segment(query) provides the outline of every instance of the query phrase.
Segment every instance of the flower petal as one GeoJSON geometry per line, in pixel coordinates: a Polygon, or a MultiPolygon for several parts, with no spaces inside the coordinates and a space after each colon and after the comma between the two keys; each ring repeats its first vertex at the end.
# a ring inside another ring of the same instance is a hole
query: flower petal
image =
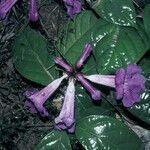
{"type": "Polygon", "coordinates": [[[38,112],[35,107],[33,103],[31,101],[27,100],[25,102],[25,106],[27,106],[29,110],[32,114],[34,114],[38,113],[38,112]]]}
{"type": "Polygon", "coordinates": [[[118,69],[116,72],[116,74],[115,81],[116,85],[119,85],[124,83],[126,73],[125,69],[121,68],[122,69],[118,69]]]}
{"type": "Polygon", "coordinates": [[[66,75],[62,76],[62,77],[57,79],[52,82],[46,87],[39,91],[31,95],[29,93],[27,94],[26,95],[27,98],[31,100],[30,101],[34,104],[35,107],[42,116],[45,116],[47,114],[48,116],[48,114],[46,110],[43,105],[48,98],[55,92],[60,85],[63,80],[68,76],[66,75]]]}
{"type": "Polygon", "coordinates": [[[142,72],[141,68],[139,67],[135,64],[129,64],[127,68],[127,75],[130,77],[135,74],[141,74],[142,72]]]}
{"type": "Polygon", "coordinates": [[[124,85],[126,73],[125,69],[121,68],[122,69],[118,69],[116,72],[115,82],[116,90],[116,99],[122,99],[124,94],[124,85]]]}
{"type": "Polygon", "coordinates": [[[139,67],[135,64],[129,64],[126,71],[126,73],[124,69],[120,69],[117,71],[115,81],[116,79],[116,85],[117,99],[123,98],[122,99],[123,105],[126,107],[130,107],[135,103],[140,101],[140,95],[145,89],[145,81],[146,81],[145,77],[141,74],[142,72],[141,68],[139,67]]]}
{"type": "Polygon", "coordinates": [[[75,92],[75,88],[73,79],[70,79],[69,82],[69,84],[67,88],[64,100],[63,106],[59,115],[56,119],[55,117],[55,128],[62,130],[67,129],[69,133],[70,132],[74,132],[74,128],[75,126],[74,121],[75,123],[74,114],[74,106],[75,92]]]}

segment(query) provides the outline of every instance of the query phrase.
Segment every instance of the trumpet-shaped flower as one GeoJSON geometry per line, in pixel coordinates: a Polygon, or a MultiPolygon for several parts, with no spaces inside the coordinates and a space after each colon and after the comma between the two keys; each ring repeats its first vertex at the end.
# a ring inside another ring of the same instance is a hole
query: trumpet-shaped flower
{"type": "Polygon", "coordinates": [[[55,119],[55,125],[56,123],[55,127],[60,130],[65,129],[67,129],[70,133],[74,132],[75,126],[74,111],[74,107],[75,91],[74,81],[73,79],[69,79],[69,82],[66,92],[63,105],[60,113],[58,117],[56,118],[55,119]]]}
{"type": "MultiPolygon", "coordinates": [[[[54,93],[59,86],[63,79],[69,77],[69,85],[68,85],[64,100],[64,103],[59,116],[55,119],[55,126],[56,128],[61,130],[63,129],[67,129],[69,133],[70,132],[74,132],[75,127],[74,110],[75,86],[74,88],[74,84],[75,80],[74,78],[76,78],[90,94],[93,100],[100,100],[101,95],[100,91],[96,90],[84,77],[81,73],[78,73],[78,70],[74,70],[71,65],[70,65],[61,58],[57,57],[56,57],[54,61],[58,65],[64,70],[66,74],[62,77],[58,79],[55,80],[46,87],[40,91],[38,92],[26,92],[26,97],[30,100],[26,101],[26,105],[28,106],[31,113],[37,113],[37,110],[43,117],[48,116],[48,112],[46,110],[43,105],[44,105],[45,101],[54,93]]],[[[89,56],[91,52],[91,48],[92,49],[90,44],[86,44],[85,47],[84,51],[82,54],[78,62],[82,62],[80,66],[84,65],[83,64],[89,56]],[[83,60],[81,61],[80,60],[81,58],[83,60]]]]}
{"type": "Polygon", "coordinates": [[[67,13],[70,18],[73,19],[74,15],[81,12],[81,2],[78,0],[63,0],[65,5],[67,9],[67,13]]]}
{"type": "Polygon", "coordinates": [[[116,73],[116,75],[98,75],[84,76],[84,77],[92,82],[103,85],[108,86],[109,86],[116,89],[116,97],[117,99],[121,99],[124,106],[126,107],[130,107],[135,103],[140,101],[140,94],[145,88],[145,79],[140,68],[135,64],[129,64],[127,68],[127,71],[124,71],[126,70],[122,68],[117,70],[116,73]]]}
{"type": "Polygon", "coordinates": [[[55,92],[60,85],[62,81],[66,78],[67,78],[67,75],[66,75],[62,76],[62,77],[55,80],[46,87],[41,90],[37,92],[33,93],[28,92],[28,91],[25,93],[27,98],[31,101],[30,102],[26,102],[27,106],[30,107],[30,111],[32,112],[32,110],[35,111],[35,108],[41,115],[42,116],[48,116],[48,112],[46,110],[43,105],[48,98],[55,92]]]}

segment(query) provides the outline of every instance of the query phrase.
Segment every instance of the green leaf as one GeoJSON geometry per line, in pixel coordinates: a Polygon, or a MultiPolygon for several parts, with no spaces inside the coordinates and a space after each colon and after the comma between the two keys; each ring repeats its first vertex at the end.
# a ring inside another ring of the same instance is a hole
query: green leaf
{"type": "Polygon", "coordinates": [[[16,68],[18,72],[26,78],[30,80],[41,84],[46,85],[56,78],[56,74],[55,67],[53,61],[53,55],[48,53],[48,42],[40,33],[36,32],[28,27],[19,33],[19,34],[16,38],[14,43],[13,45],[13,49],[14,63],[16,68]]]}
{"type": "Polygon", "coordinates": [[[63,35],[63,39],[59,41],[59,49],[68,62],[74,65],[81,54],[83,50],[85,43],[90,42],[93,46],[94,51],[93,52],[94,56],[92,55],[84,66],[83,72],[88,74],[89,73],[91,74],[99,72],[102,73],[114,73],[115,70],[120,67],[124,67],[130,63],[134,63],[138,62],[148,49],[150,44],[149,45],[149,40],[147,36],[144,32],[140,25],[137,25],[137,29],[130,27],[123,27],[114,25],[102,19],[97,19],[94,14],[90,11],[85,11],[77,16],[74,21],[70,21],[66,24],[65,29],[63,35]]]}
{"type": "Polygon", "coordinates": [[[102,150],[106,149],[115,150],[128,150],[126,149],[133,150],[142,150],[144,149],[143,145],[141,141],[135,133],[124,124],[116,119],[110,117],[94,115],[93,116],[89,116],[81,119],[78,123],[76,129],[76,136],[79,141],[86,150],[102,150]]]}
{"type": "Polygon", "coordinates": [[[91,98],[83,88],[84,87],[76,86],[76,102],[75,100],[76,104],[76,118],[78,119],[91,115],[103,115],[114,116],[114,113],[115,115],[114,109],[108,102],[103,99],[100,100],[102,101],[98,104],[99,103],[93,103],[92,99],[91,98]]]}
{"type": "Polygon", "coordinates": [[[147,33],[149,36],[150,39],[150,3],[147,5],[146,6],[144,9],[144,15],[143,16],[145,29],[147,33]]]}
{"type": "Polygon", "coordinates": [[[40,143],[36,146],[35,150],[72,150],[71,147],[69,138],[67,134],[65,133],[67,132],[62,132],[54,130],[52,131],[43,138],[40,143]]]}
{"type": "Polygon", "coordinates": [[[101,17],[109,22],[119,25],[124,26],[135,26],[136,24],[136,16],[134,7],[131,0],[102,0],[98,3],[100,4],[95,8],[95,10],[101,17]]]}
{"type": "Polygon", "coordinates": [[[129,111],[135,116],[145,122],[149,124],[150,124],[150,70],[149,68],[150,64],[150,60],[149,58],[145,58],[140,64],[141,67],[144,72],[145,77],[147,78],[146,85],[146,89],[141,96],[141,101],[130,108],[128,108],[128,112],[129,111]]]}
{"type": "Polygon", "coordinates": [[[89,108],[93,105],[92,100],[83,87],[79,86],[76,86],[76,93],[77,93],[75,98],[76,100],[75,99],[76,110],[75,108],[76,114],[76,118],[79,119],[83,117],[83,113],[89,108]]]}
{"type": "Polygon", "coordinates": [[[127,64],[132,63],[137,63],[140,59],[146,52],[149,49],[150,45],[149,40],[146,34],[143,29],[142,25],[140,21],[138,21],[137,28],[137,29],[130,27],[117,27],[115,31],[101,39],[102,40],[98,42],[96,47],[95,48],[95,54],[97,61],[98,71],[102,73],[112,73],[118,68],[122,67],[126,67],[127,64]]]}

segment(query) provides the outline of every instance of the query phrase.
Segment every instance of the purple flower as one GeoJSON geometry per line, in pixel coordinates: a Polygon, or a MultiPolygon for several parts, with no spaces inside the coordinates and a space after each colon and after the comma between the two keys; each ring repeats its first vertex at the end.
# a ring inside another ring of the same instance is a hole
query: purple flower
{"type": "Polygon", "coordinates": [[[116,82],[117,99],[122,99],[123,105],[126,107],[130,107],[135,103],[140,101],[140,96],[141,92],[145,90],[145,81],[146,81],[145,77],[141,74],[142,72],[140,68],[135,64],[129,64],[126,71],[123,69],[118,69],[116,73],[115,84],[116,82]]]}
{"type": "Polygon", "coordinates": [[[78,81],[80,81],[83,86],[90,94],[93,100],[100,100],[101,98],[101,92],[99,91],[95,88],[85,79],[81,73],[77,73],[79,74],[76,74],[76,77],[78,81]]]}
{"type": "MultiPolygon", "coordinates": [[[[37,114],[38,112],[35,107],[33,103],[31,101],[27,100],[25,102],[25,106],[27,106],[27,107],[32,114],[37,114]]],[[[47,113],[42,116],[45,117],[49,115],[47,113]]]]}
{"type": "Polygon", "coordinates": [[[33,22],[36,22],[39,18],[39,17],[36,4],[36,0],[31,0],[30,7],[29,16],[29,20],[33,22]]]}
{"type": "Polygon", "coordinates": [[[75,92],[74,80],[73,79],[69,79],[69,84],[67,88],[65,96],[63,105],[60,113],[58,117],[56,118],[55,119],[55,128],[60,129],[58,130],[67,129],[70,133],[74,132],[75,128],[74,110],[74,106],[75,92]]]}
{"type": "Polygon", "coordinates": [[[27,91],[25,94],[26,96],[30,101],[25,103],[27,104],[26,105],[31,108],[28,109],[31,111],[32,114],[34,111],[34,114],[36,109],[43,117],[48,116],[48,112],[46,110],[43,105],[44,105],[45,101],[55,92],[60,85],[63,80],[68,76],[66,75],[65,75],[63,76],[62,77],[55,80],[47,86],[41,90],[37,92],[34,93],[34,92],[27,91]]]}
{"type": "Polygon", "coordinates": [[[81,12],[81,2],[77,0],[63,0],[65,5],[67,9],[67,14],[69,15],[71,19],[73,19],[74,15],[81,12]]]}
{"type": "Polygon", "coordinates": [[[17,1],[18,0],[5,0],[7,1],[2,1],[0,5],[0,16],[1,18],[5,18],[6,16],[6,15],[14,5],[17,1]]]}
{"type": "Polygon", "coordinates": [[[59,57],[56,57],[54,61],[58,65],[65,71],[65,75],[60,78],[55,80],[46,87],[40,91],[38,92],[27,92],[26,95],[30,101],[27,101],[26,104],[29,108],[29,109],[32,113],[36,113],[38,112],[43,116],[48,116],[48,112],[46,110],[43,106],[45,102],[56,90],[64,79],[68,77],[69,79],[69,83],[66,92],[63,105],[59,115],[55,120],[55,128],[62,130],[66,129],[69,132],[74,132],[75,128],[74,107],[75,91],[75,87],[74,83],[77,79],[78,80],[91,96],[92,99],[97,101],[101,99],[101,92],[94,87],[93,87],[89,81],[107,86],[111,87],[116,89],[117,97],[117,99],[122,99],[123,105],[127,107],[131,107],[134,103],[139,101],[139,95],[145,88],[144,83],[145,85],[145,79],[143,75],[141,75],[141,70],[137,65],[133,64],[128,65],[127,72],[123,69],[118,69],[116,73],[116,75],[92,75],[88,76],[82,73],[80,73],[78,69],[82,69],[81,68],[87,59],[90,55],[92,51],[92,48],[90,44],[86,44],[84,48],[84,50],[76,64],[76,68],[74,69],[69,64],[59,57]]]}
{"type": "Polygon", "coordinates": [[[73,73],[73,68],[68,64],[61,59],[63,58],[57,57],[54,59],[55,63],[56,64],[60,66],[68,73],[73,73]]]}
{"type": "Polygon", "coordinates": [[[76,64],[76,68],[79,69],[83,66],[84,63],[90,55],[92,51],[92,47],[91,44],[89,44],[87,43],[84,48],[84,50],[76,64]]]}
{"type": "Polygon", "coordinates": [[[116,72],[116,76],[114,75],[95,75],[85,76],[84,74],[84,77],[92,82],[103,85],[111,87],[116,89],[116,98],[118,99],[122,99],[122,102],[125,107],[130,107],[135,103],[140,101],[140,94],[145,88],[145,79],[143,75],[141,74],[142,72],[140,68],[135,64],[129,64],[127,68],[127,71],[124,71],[126,70],[122,68],[117,70],[116,72]]]}
{"type": "MultiPolygon", "coordinates": [[[[81,73],[78,73],[78,70],[74,70],[69,64],[62,59],[58,57],[56,57],[54,61],[58,65],[64,70],[66,74],[62,77],[56,80],[55,80],[46,87],[40,91],[38,92],[27,91],[26,93],[26,97],[30,100],[26,101],[26,107],[27,105],[31,113],[35,114],[35,113],[39,112],[43,117],[48,116],[48,112],[46,110],[43,105],[48,98],[49,97],[54,93],[59,86],[63,79],[69,77],[69,85],[68,85],[64,100],[64,103],[59,116],[55,119],[55,128],[62,130],[66,129],[69,132],[74,132],[75,128],[74,109],[75,89],[74,83],[75,79],[73,78],[75,78],[80,81],[83,86],[91,95],[92,99],[96,100],[100,100],[101,96],[101,95],[100,91],[96,90],[83,76],[81,73]]],[[[78,60],[82,63],[81,64],[80,66],[82,66],[84,62],[89,56],[92,50],[90,44],[86,44],[85,47],[84,52],[82,53],[80,59],[81,57],[82,61],[78,60]]]]}

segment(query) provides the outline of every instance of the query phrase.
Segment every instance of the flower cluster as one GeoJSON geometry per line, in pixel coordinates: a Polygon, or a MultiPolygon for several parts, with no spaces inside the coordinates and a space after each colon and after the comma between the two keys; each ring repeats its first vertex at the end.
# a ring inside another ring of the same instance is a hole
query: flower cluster
{"type": "MultiPolygon", "coordinates": [[[[3,0],[0,4],[0,18],[2,18],[2,19],[6,17],[7,14],[11,9],[17,2],[19,0],[4,0],[6,1],[3,0]]],[[[38,19],[39,18],[36,4],[36,0],[31,0],[30,4],[29,19],[31,21],[36,22],[38,19]]]]}
{"type": "Polygon", "coordinates": [[[97,74],[88,76],[80,72],[85,62],[88,58],[92,52],[92,47],[90,44],[86,44],[84,48],[84,50],[80,57],[75,66],[75,69],[61,58],[56,56],[55,60],[55,64],[62,68],[65,72],[65,73],[62,77],[55,80],[46,87],[40,91],[32,92],[30,91],[26,92],[26,95],[29,100],[26,101],[26,104],[29,108],[32,113],[36,113],[38,112],[43,116],[48,116],[48,112],[46,110],[43,105],[48,98],[54,93],[64,79],[68,79],[68,86],[66,91],[62,108],[59,115],[55,120],[55,128],[62,130],[67,129],[69,133],[70,132],[74,132],[75,128],[74,108],[75,92],[75,82],[76,80],[80,82],[81,84],[91,96],[91,98],[95,101],[100,101],[101,97],[101,92],[92,85],[91,82],[111,87],[116,89],[117,100],[118,99],[122,100],[123,104],[125,107],[129,107],[140,100],[139,95],[145,88],[145,79],[143,75],[141,74],[141,70],[136,64],[132,64],[128,65],[127,70],[121,69],[117,70],[116,75],[103,75],[97,74]]]}

